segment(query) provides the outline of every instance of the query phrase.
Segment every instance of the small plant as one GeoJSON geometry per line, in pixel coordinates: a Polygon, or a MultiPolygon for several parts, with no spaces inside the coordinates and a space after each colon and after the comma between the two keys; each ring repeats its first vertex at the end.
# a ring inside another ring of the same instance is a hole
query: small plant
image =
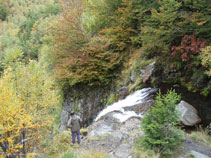
{"type": "Polygon", "coordinates": [[[77,158],[75,153],[66,153],[61,157],[64,158],[77,158]]]}
{"type": "Polygon", "coordinates": [[[202,65],[207,68],[206,74],[209,76],[211,76],[211,46],[206,46],[208,47],[203,48],[201,53],[200,56],[200,57],[202,61],[202,65]]]}
{"type": "Polygon", "coordinates": [[[208,96],[209,94],[209,88],[204,88],[202,91],[202,93],[204,96],[208,96]]]}
{"type": "Polygon", "coordinates": [[[194,141],[204,145],[207,146],[211,147],[211,136],[209,134],[211,130],[211,124],[204,130],[198,130],[200,131],[192,132],[190,135],[190,139],[191,137],[194,141]]]}
{"type": "Polygon", "coordinates": [[[106,105],[109,105],[113,103],[119,99],[119,96],[113,93],[109,96],[109,97],[107,101],[106,105]]]}
{"type": "Polygon", "coordinates": [[[206,132],[211,136],[211,122],[206,128],[206,132]]]}
{"type": "Polygon", "coordinates": [[[152,150],[146,149],[148,150],[145,149],[141,146],[140,146],[139,142],[138,144],[136,144],[133,150],[133,154],[134,158],[159,158],[160,156],[160,154],[158,153],[156,153],[152,150]]]}
{"type": "Polygon", "coordinates": [[[196,157],[192,154],[190,153],[186,155],[188,156],[186,157],[190,158],[194,158],[196,157]]]}
{"type": "Polygon", "coordinates": [[[206,44],[206,42],[204,41],[200,41],[199,38],[198,40],[194,34],[192,35],[185,35],[182,39],[180,46],[173,46],[171,49],[172,53],[170,53],[174,56],[178,54],[180,57],[183,63],[184,62],[185,62],[189,60],[200,53],[200,49],[204,48],[206,44]]]}
{"type": "Polygon", "coordinates": [[[89,152],[85,152],[82,157],[85,158],[110,158],[103,152],[97,152],[91,151],[89,152]]]}
{"type": "Polygon", "coordinates": [[[182,141],[184,137],[183,132],[179,129],[175,127],[176,122],[179,120],[179,115],[175,108],[180,100],[180,95],[176,94],[174,90],[169,90],[166,95],[161,95],[160,91],[159,93],[155,100],[155,105],[144,117],[142,123],[142,127],[144,132],[144,136],[145,137],[140,140],[142,144],[145,148],[154,150],[156,152],[160,152],[163,158],[164,157],[168,157],[173,155],[173,151],[175,151],[175,150],[182,141]]]}

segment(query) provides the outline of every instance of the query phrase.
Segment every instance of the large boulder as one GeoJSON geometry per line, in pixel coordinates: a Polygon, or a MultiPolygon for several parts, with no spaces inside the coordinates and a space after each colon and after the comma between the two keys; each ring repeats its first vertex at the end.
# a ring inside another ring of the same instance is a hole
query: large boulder
{"type": "Polygon", "coordinates": [[[201,118],[198,116],[198,112],[197,111],[193,106],[188,103],[184,101],[181,101],[179,105],[175,108],[181,113],[180,119],[183,124],[187,126],[194,126],[200,123],[201,122],[201,118]]]}

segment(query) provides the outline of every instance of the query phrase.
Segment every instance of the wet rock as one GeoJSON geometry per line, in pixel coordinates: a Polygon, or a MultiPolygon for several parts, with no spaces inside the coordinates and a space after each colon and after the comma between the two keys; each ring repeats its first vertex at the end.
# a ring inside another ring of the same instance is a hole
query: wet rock
{"type": "Polygon", "coordinates": [[[125,98],[125,97],[129,95],[129,88],[127,87],[124,87],[120,88],[117,92],[117,93],[119,96],[119,98],[120,100],[125,98]]]}
{"type": "Polygon", "coordinates": [[[102,120],[101,120],[97,122],[88,128],[91,129],[90,134],[91,137],[97,137],[102,136],[106,134],[111,134],[116,129],[118,125],[116,121],[116,123],[114,122],[112,122],[114,123],[106,121],[102,120]]]}
{"type": "MultiPolygon", "coordinates": [[[[82,142],[81,147],[92,150],[97,151],[103,151],[111,156],[111,158],[127,158],[131,156],[132,154],[132,146],[134,142],[137,138],[138,136],[142,136],[142,132],[140,130],[140,126],[141,120],[136,118],[131,118],[124,122],[125,123],[120,123],[116,120],[102,118],[104,119],[93,123],[89,128],[89,133],[87,137],[82,142]]],[[[109,114],[111,116],[112,114],[113,113],[109,114]]]]}
{"type": "Polygon", "coordinates": [[[201,122],[201,118],[198,115],[198,113],[196,109],[191,105],[184,101],[181,101],[179,105],[175,108],[181,113],[180,119],[183,124],[187,126],[192,126],[196,125],[201,122]]]}

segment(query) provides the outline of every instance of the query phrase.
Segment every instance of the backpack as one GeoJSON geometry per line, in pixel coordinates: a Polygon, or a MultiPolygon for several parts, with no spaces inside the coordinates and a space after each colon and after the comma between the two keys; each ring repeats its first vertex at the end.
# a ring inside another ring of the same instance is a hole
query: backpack
{"type": "Polygon", "coordinates": [[[71,128],[72,127],[71,120],[71,116],[67,123],[67,128],[71,128]]]}

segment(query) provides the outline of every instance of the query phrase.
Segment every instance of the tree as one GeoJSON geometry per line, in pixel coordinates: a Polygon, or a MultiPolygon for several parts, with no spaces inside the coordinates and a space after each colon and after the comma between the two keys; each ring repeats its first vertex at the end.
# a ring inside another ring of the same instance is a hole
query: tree
{"type": "Polygon", "coordinates": [[[0,19],[2,20],[6,20],[7,13],[7,9],[5,3],[1,0],[0,1],[0,19]]]}
{"type": "Polygon", "coordinates": [[[18,153],[23,147],[22,139],[20,139],[21,135],[21,133],[23,133],[25,128],[27,128],[27,132],[33,131],[33,129],[36,129],[37,124],[33,124],[32,121],[32,116],[23,108],[25,104],[16,94],[12,86],[8,81],[12,79],[10,75],[6,74],[5,75],[0,81],[0,133],[0,145],[3,151],[4,151],[5,157],[9,157],[12,154],[18,153]]]}
{"type": "Polygon", "coordinates": [[[183,134],[180,129],[176,128],[175,125],[179,119],[179,115],[175,108],[178,104],[179,99],[180,101],[180,96],[173,91],[171,90],[172,91],[168,91],[166,95],[161,95],[161,93],[159,93],[156,97],[155,102],[155,106],[151,108],[149,112],[145,115],[141,124],[144,132],[144,137],[141,141],[141,142],[145,148],[149,148],[161,153],[163,157],[167,157],[171,156],[173,150],[178,147],[178,144],[182,142],[181,141],[183,138],[183,134]]]}
{"type": "Polygon", "coordinates": [[[14,70],[11,68],[5,73],[0,81],[0,123],[1,121],[0,132],[1,136],[0,143],[2,149],[7,157],[14,155],[21,154],[25,155],[28,153],[33,152],[34,148],[36,148],[40,140],[44,138],[48,132],[48,130],[52,123],[54,115],[53,114],[60,100],[59,98],[58,92],[55,88],[54,82],[40,66],[38,62],[32,60],[27,66],[21,65],[14,70]]]}
{"type": "Polygon", "coordinates": [[[91,37],[85,31],[81,22],[82,15],[84,10],[84,6],[82,2],[78,1],[76,2],[69,2],[68,4],[64,4],[63,9],[62,15],[58,17],[50,30],[51,34],[52,41],[53,41],[52,45],[54,49],[53,52],[56,58],[55,63],[55,71],[57,79],[63,84],[70,86],[78,85],[79,83],[88,85],[89,86],[96,86],[108,84],[111,78],[115,76],[114,71],[119,64],[122,58],[116,53],[110,50],[111,42],[106,36],[102,35],[91,37]]]}

